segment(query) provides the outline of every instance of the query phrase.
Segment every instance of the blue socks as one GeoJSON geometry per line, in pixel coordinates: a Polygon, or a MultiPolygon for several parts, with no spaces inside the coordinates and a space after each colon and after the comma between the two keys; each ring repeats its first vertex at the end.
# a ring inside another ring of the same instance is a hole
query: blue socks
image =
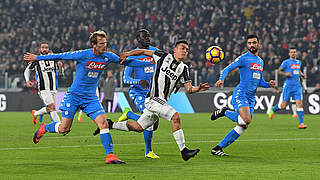
{"type": "Polygon", "coordinates": [[[130,110],[127,114],[127,118],[130,119],[137,121],[140,117],[140,115],[136,114],[131,111],[130,110]]]}
{"type": "Polygon", "coordinates": [[[234,111],[227,110],[226,112],[225,110],[225,116],[229,118],[231,120],[237,123],[238,123],[238,119],[239,113],[234,111]]]}
{"type": "Polygon", "coordinates": [[[52,123],[45,125],[45,131],[48,132],[53,133],[57,133],[55,130],[55,125],[58,123],[56,122],[52,122],[52,123]]]}
{"type": "Polygon", "coordinates": [[[101,130],[100,131],[100,136],[101,142],[104,147],[106,154],[107,155],[111,153],[113,153],[113,145],[112,138],[109,132],[109,129],[103,129],[101,130]]]}
{"type": "Polygon", "coordinates": [[[273,112],[275,112],[279,110],[279,104],[277,104],[272,108],[273,112]]]}
{"type": "Polygon", "coordinates": [[[153,135],[153,131],[144,130],[143,132],[145,144],[146,146],[146,154],[150,153],[148,152],[151,151],[152,151],[152,146],[151,144],[153,135]]]}
{"type": "Polygon", "coordinates": [[[238,134],[233,128],[225,137],[218,145],[219,146],[222,148],[225,148],[234,142],[240,135],[241,134],[238,134]]]}
{"type": "Polygon", "coordinates": [[[301,111],[302,110],[297,110],[298,120],[299,118],[299,124],[303,123],[304,119],[304,111],[303,110],[301,111]]]}

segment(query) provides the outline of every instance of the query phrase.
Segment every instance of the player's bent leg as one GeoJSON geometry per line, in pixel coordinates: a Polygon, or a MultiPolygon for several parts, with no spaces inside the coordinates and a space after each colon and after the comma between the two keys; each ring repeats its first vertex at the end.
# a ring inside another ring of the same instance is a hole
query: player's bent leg
{"type": "Polygon", "coordinates": [[[108,122],[106,120],[106,115],[104,114],[99,114],[94,120],[95,124],[96,123],[100,130],[100,136],[101,142],[105,150],[106,154],[106,158],[105,163],[108,164],[125,164],[125,162],[117,158],[117,156],[113,154],[113,144],[111,135],[110,135],[108,122]]]}
{"type": "Polygon", "coordinates": [[[296,100],[297,108],[297,113],[299,121],[299,125],[298,128],[301,129],[306,129],[308,126],[304,124],[304,113],[302,100],[296,100]]]}
{"type": "Polygon", "coordinates": [[[227,107],[223,107],[223,108],[217,110],[213,112],[211,116],[211,120],[215,120],[221,117],[225,116],[225,112],[228,110],[231,110],[227,107]]]}
{"type": "Polygon", "coordinates": [[[170,121],[172,125],[172,129],[173,135],[181,153],[182,157],[182,158],[184,161],[188,161],[191,158],[197,155],[200,150],[200,149],[189,150],[186,146],[185,144],[185,140],[183,130],[181,129],[180,116],[178,112],[175,112],[175,113],[172,117],[170,121]]]}
{"type": "Polygon", "coordinates": [[[60,122],[60,118],[55,108],[55,104],[51,103],[53,104],[49,104],[47,107],[47,112],[50,112],[50,115],[54,123],[55,122],[60,122]]]}

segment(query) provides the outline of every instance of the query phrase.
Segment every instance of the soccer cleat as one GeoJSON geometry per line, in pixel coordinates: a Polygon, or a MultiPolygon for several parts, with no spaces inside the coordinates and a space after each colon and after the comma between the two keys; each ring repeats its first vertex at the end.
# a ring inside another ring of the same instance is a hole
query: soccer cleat
{"type": "Polygon", "coordinates": [[[231,110],[229,108],[225,107],[222,108],[217,110],[213,112],[211,116],[211,120],[215,120],[221,117],[225,116],[225,113],[227,110],[231,110]]]}
{"type": "Polygon", "coordinates": [[[148,154],[145,155],[146,158],[157,159],[161,158],[152,151],[149,151],[148,154]]]}
{"type": "Polygon", "coordinates": [[[269,119],[272,120],[274,116],[274,111],[271,109],[268,116],[269,116],[269,119]]]}
{"type": "Polygon", "coordinates": [[[191,157],[193,157],[198,154],[198,151],[199,153],[200,149],[189,150],[186,146],[181,152],[182,157],[184,161],[188,161],[191,157]]]}
{"type": "Polygon", "coordinates": [[[298,128],[301,129],[306,129],[308,126],[302,123],[300,124],[299,124],[298,128]]]}
{"type": "Polygon", "coordinates": [[[37,124],[37,120],[35,114],[36,110],[32,110],[32,114],[33,118],[32,117],[32,122],[35,126],[37,124]]]}
{"type": "Polygon", "coordinates": [[[119,156],[112,154],[114,153],[111,153],[107,155],[106,158],[105,163],[108,164],[125,164],[125,162],[117,158],[119,156]]]}
{"type": "Polygon", "coordinates": [[[295,118],[299,116],[297,114],[293,114],[293,115],[291,116],[295,118]]]}
{"type": "Polygon", "coordinates": [[[46,125],[45,123],[41,123],[38,129],[35,133],[33,138],[33,142],[36,144],[37,144],[46,132],[45,129],[45,125],[46,125]]]}
{"type": "Polygon", "coordinates": [[[109,129],[113,129],[113,123],[114,123],[111,119],[107,119],[108,124],[109,128],[109,129]]]}
{"type": "Polygon", "coordinates": [[[98,135],[100,132],[100,130],[98,126],[97,128],[93,133],[94,136],[98,135]]]}
{"type": "Polygon", "coordinates": [[[213,148],[211,151],[212,155],[223,156],[229,156],[229,154],[223,153],[225,152],[221,149],[217,149],[213,148]]]}
{"type": "Polygon", "coordinates": [[[118,122],[119,122],[129,119],[127,117],[127,113],[132,110],[128,107],[126,107],[123,112],[123,114],[119,117],[118,122]]]}

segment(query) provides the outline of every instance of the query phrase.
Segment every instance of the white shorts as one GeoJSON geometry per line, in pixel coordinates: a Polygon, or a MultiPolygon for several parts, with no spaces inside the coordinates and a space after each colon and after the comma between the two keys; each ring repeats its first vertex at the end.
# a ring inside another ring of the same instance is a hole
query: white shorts
{"type": "Polygon", "coordinates": [[[57,91],[43,90],[38,93],[40,97],[46,106],[47,105],[52,104],[56,104],[57,95],[57,91]]]}
{"type": "Polygon", "coordinates": [[[168,120],[169,122],[172,118],[172,117],[176,112],[176,110],[169,105],[166,101],[162,99],[157,97],[152,97],[154,98],[146,98],[145,101],[145,107],[146,107],[143,111],[143,113],[137,122],[145,129],[153,125],[155,121],[161,117],[168,120]]]}

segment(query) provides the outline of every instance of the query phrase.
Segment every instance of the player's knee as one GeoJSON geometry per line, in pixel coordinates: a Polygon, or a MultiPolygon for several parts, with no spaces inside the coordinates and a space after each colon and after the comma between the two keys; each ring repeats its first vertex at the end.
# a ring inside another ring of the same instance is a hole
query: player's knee
{"type": "Polygon", "coordinates": [[[61,125],[59,127],[59,133],[66,133],[70,132],[71,128],[70,130],[70,127],[61,125]]]}
{"type": "Polygon", "coordinates": [[[171,121],[174,123],[180,124],[180,114],[177,112],[172,116],[171,121]]]}

